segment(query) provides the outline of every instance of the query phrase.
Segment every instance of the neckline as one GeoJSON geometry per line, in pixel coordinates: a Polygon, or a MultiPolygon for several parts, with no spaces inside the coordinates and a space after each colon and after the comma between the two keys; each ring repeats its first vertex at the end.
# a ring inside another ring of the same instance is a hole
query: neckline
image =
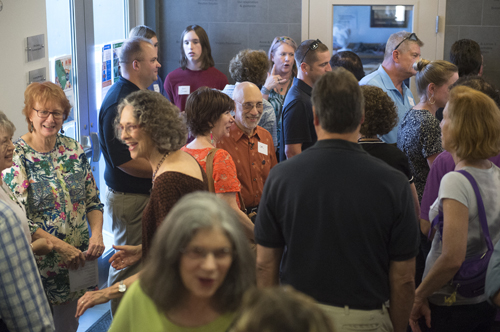
{"type": "Polygon", "coordinates": [[[44,155],[48,155],[51,154],[57,150],[57,147],[59,142],[60,134],[57,134],[56,139],[54,146],[54,147],[51,151],[45,152],[41,152],[36,150],[30,145],[21,137],[20,136],[19,141],[22,141],[27,148],[38,154],[44,155]]]}

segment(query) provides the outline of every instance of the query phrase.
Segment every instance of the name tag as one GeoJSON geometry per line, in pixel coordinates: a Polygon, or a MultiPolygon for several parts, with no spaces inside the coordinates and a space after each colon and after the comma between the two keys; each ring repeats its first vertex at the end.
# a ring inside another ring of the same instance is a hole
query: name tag
{"type": "Polygon", "coordinates": [[[409,102],[412,107],[416,105],[415,104],[413,98],[409,97],[408,98],[409,102]]]}
{"type": "Polygon", "coordinates": [[[268,155],[268,148],[267,144],[263,144],[265,143],[258,142],[258,152],[265,155],[268,155]]]}
{"type": "Polygon", "coordinates": [[[178,95],[189,95],[190,93],[190,86],[179,86],[178,89],[178,95]]]}
{"type": "Polygon", "coordinates": [[[154,91],[159,93],[160,91],[159,85],[158,84],[154,84],[153,89],[154,87],[154,91]]]}

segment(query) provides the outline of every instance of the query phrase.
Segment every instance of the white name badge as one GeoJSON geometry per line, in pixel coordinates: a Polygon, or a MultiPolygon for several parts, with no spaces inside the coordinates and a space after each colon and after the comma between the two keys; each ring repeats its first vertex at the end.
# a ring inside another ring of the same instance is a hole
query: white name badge
{"type": "Polygon", "coordinates": [[[408,98],[409,102],[412,107],[416,105],[415,104],[413,98],[409,97],[408,98]]]}
{"type": "Polygon", "coordinates": [[[159,85],[158,84],[154,84],[153,89],[154,87],[154,91],[159,93],[160,91],[159,85]]]}
{"type": "Polygon", "coordinates": [[[265,155],[268,155],[268,146],[266,144],[259,142],[258,143],[258,152],[265,155]]]}
{"type": "Polygon", "coordinates": [[[190,93],[190,86],[179,86],[178,89],[178,95],[189,95],[190,93]]]}

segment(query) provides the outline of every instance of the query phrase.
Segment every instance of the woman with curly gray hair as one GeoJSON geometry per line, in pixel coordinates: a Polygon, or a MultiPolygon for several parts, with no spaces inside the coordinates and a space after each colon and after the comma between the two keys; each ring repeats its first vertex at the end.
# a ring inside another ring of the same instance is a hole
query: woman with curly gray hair
{"type": "MultiPolygon", "coordinates": [[[[180,115],[180,110],[159,94],[148,90],[142,90],[129,94],[118,106],[116,135],[128,146],[132,159],[144,158],[150,163],[153,171],[152,181],[153,185],[149,201],[143,212],[142,223],[142,245],[134,246],[114,246],[118,251],[111,257],[110,261],[115,269],[119,270],[135,264],[142,258],[146,257],[157,229],[176,202],[183,196],[191,192],[208,190],[208,183],[206,175],[203,169],[193,157],[179,149],[185,144],[187,137],[187,128],[180,115]]],[[[83,314],[86,309],[114,298],[121,297],[127,287],[138,278],[137,274],[100,291],[87,292],[78,303],[77,316],[83,314]]]]}

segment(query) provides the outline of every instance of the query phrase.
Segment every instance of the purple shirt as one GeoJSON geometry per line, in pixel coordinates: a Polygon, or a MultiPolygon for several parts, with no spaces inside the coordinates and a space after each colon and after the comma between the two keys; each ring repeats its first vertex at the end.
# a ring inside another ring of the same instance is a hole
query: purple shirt
{"type": "MultiPolygon", "coordinates": [[[[445,174],[454,170],[455,168],[455,164],[451,155],[448,151],[444,151],[436,157],[428,175],[423,196],[421,201],[420,218],[425,220],[429,220],[429,212],[431,206],[437,198],[441,181],[445,174]]],[[[500,167],[500,153],[499,155],[489,158],[489,160],[497,166],[500,167]]]]}

